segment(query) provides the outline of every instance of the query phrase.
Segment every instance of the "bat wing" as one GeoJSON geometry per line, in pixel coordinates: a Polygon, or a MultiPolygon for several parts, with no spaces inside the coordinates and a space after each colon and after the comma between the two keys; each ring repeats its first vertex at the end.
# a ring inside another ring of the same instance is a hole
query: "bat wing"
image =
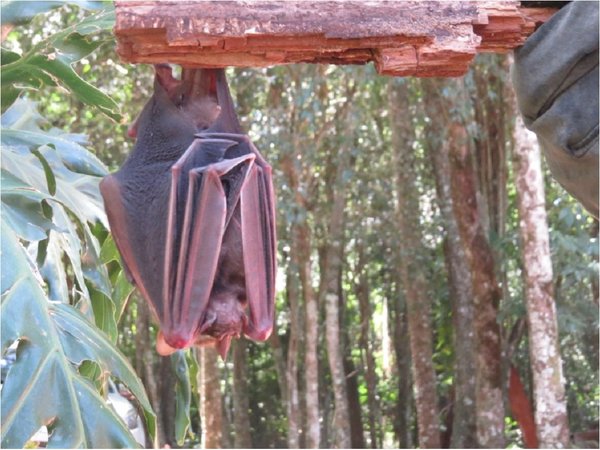
{"type": "Polygon", "coordinates": [[[241,234],[243,250],[243,261],[247,302],[249,313],[244,326],[244,333],[253,340],[264,341],[270,336],[273,327],[276,267],[276,241],[274,192],[272,182],[272,170],[246,135],[222,133],[205,133],[203,137],[235,140],[237,145],[229,148],[226,156],[234,157],[240,154],[253,155],[255,159],[248,169],[239,193],[239,199],[241,223],[241,234]]]}
{"type": "Polygon", "coordinates": [[[111,228],[111,231],[116,245],[122,258],[124,270],[129,281],[137,287],[145,298],[150,300],[148,289],[143,280],[142,271],[137,262],[135,247],[130,239],[129,227],[130,221],[128,211],[124,203],[124,197],[121,184],[116,175],[109,175],[102,180],[100,184],[100,190],[104,200],[105,208],[111,228]]]}
{"type": "Polygon", "coordinates": [[[273,193],[271,182],[271,168],[254,165],[251,169],[241,195],[242,240],[244,253],[244,266],[248,304],[250,313],[249,320],[244,330],[247,335],[254,340],[263,341],[270,336],[273,326],[276,265],[276,259],[273,193]]]}
{"type": "Polygon", "coordinates": [[[248,154],[214,163],[207,162],[222,157],[227,149],[237,143],[229,140],[217,139],[197,139],[171,169],[171,187],[167,223],[167,230],[165,246],[164,285],[161,325],[162,337],[171,348],[184,348],[192,344],[197,334],[201,333],[217,270],[224,232],[231,215],[231,196],[236,197],[236,189],[225,190],[222,178],[237,167],[241,173],[245,172],[254,159],[254,155],[248,154]]]}

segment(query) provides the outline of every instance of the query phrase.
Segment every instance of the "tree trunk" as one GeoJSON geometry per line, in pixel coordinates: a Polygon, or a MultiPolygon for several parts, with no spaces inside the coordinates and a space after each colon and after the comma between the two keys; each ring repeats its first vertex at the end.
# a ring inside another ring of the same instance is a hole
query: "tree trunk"
{"type": "Polygon", "coordinates": [[[541,448],[566,448],[569,444],[569,432],[564,382],[558,337],[558,330],[553,289],[553,279],[542,172],[539,147],[535,141],[535,136],[525,128],[522,118],[518,115],[514,131],[514,156],[513,163],[519,215],[519,229],[522,246],[528,326],[530,358],[533,376],[534,414],[538,440],[541,448]]]}
{"type": "Polygon", "coordinates": [[[305,304],[305,386],[306,408],[306,448],[319,448],[320,442],[319,392],[318,347],[318,333],[319,313],[318,302],[313,289],[311,276],[312,274],[310,256],[311,251],[310,240],[310,230],[308,224],[305,222],[298,227],[299,237],[299,258],[301,262],[300,275],[305,304]]]}
{"type": "Polygon", "coordinates": [[[360,316],[360,336],[359,341],[365,363],[366,369],[365,377],[367,385],[368,418],[370,441],[371,448],[380,448],[378,424],[379,411],[377,397],[377,376],[375,370],[375,361],[372,347],[370,341],[370,326],[372,315],[372,309],[369,300],[369,288],[365,265],[365,258],[363,249],[359,246],[358,253],[358,264],[356,268],[356,273],[358,273],[358,283],[356,287],[356,294],[359,302],[360,316]]]}
{"type": "Polygon", "coordinates": [[[321,260],[324,264],[322,268],[322,299],[325,305],[326,323],[326,336],[327,352],[334,398],[334,408],[332,425],[334,434],[333,445],[337,448],[349,448],[351,444],[350,437],[351,436],[346,387],[346,380],[343,362],[342,348],[340,344],[340,301],[339,280],[342,269],[342,262],[345,218],[346,192],[343,176],[349,164],[349,149],[343,146],[339,150],[335,160],[337,164],[334,171],[335,175],[332,188],[331,209],[327,234],[327,244],[321,260]]]}
{"type": "Polygon", "coordinates": [[[406,337],[408,334],[408,328],[404,304],[398,295],[395,316],[394,339],[394,346],[398,375],[398,395],[396,411],[396,423],[395,427],[399,448],[413,448],[412,429],[411,416],[412,418],[413,404],[411,374],[411,367],[410,346],[406,344],[406,337]]]}
{"type": "Polygon", "coordinates": [[[288,400],[287,377],[286,364],[281,341],[279,334],[277,323],[275,322],[272,333],[268,340],[273,354],[273,359],[274,359],[281,399],[284,409],[287,409],[288,400]]]}
{"type": "Polygon", "coordinates": [[[463,125],[452,119],[449,123],[449,134],[451,170],[451,181],[454,213],[461,238],[465,244],[467,257],[471,271],[474,302],[474,324],[477,342],[477,387],[476,394],[477,416],[477,433],[479,446],[498,448],[504,447],[504,409],[502,391],[502,378],[500,332],[497,317],[498,303],[501,297],[501,291],[496,280],[492,252],[480,220],[480,212],[478,208],[476,185],[476,178],[467,141],[467,134],[463,125]]]}
{"type": "Polygon", "coordinates": [[[438,118],[440,113],[446,107],[441,96],[442,90],[456,89],[455,81],[429,80],[421,80],[425,98],[426,114],[430,119],[426,126],[426,139],[435,177],[438,202],[446,233],[444,249],[450,295],[452,304],[453,342],[455,355],[454,370],[454,391],[451,448],[477,448],[476,429],[476,410],[475,395],[476,389],[475,338],[473,326],[473,305],[471,283],[471,277],[463,243],[459,234],[456,220],[453,214],[453,202],[451,192],[450,169],[447,140],[444,139],[445,129],[448,124],[438,118]]]}
{"type": "Polygon", "coordinates": [[[358,389],[358,372],[351,355],[346,354],[344,360],[344,365],[347,382],[347,390],[349,411],[349,415],[351,434],[350,438],[351,442],[351,448],[366,448],[366,446],[362,421],[362,415],[358,389]]]}
{"type": "Polygon", "coordinates": [[[252,441],[250,431],[249,406],[246,359],[246,343],[245,339],[239,339],[234,343],[233,350],[233,382],[234,432],[234,444],[235,448],[252,448],[252,441]]]}
{"type": "Polygon", "coordinates": [[[287,402],[286,406],[288,423],[287,439],[288,447],[293,449],[300,447],[299,435],[300,425],[300,405],[298,385],[298,354],[300,327],[299,295],[295,277],[292,276],[292,272],[297,273],[297,266],[292,260],[287,278],[286,286],[290,318],[290,329],[287,354],[286,376],[287,394],[287,402]]]}
{"type": "Polygon", "coordinates": [[[202,431],[201,441],[201,445],[203,449],[216,448],[221,448],[222,430],[222,401],[220,387],[220,373],[218,365],[218,354],[214,347],[203,347],[198,350],[200,367],[198,375],[199,377],[198,384],[200,392],[200,411],[202,431]]]}
{"type": "Polygon", "coordinates": [[[392,140],[397,178],[396,182],[398,195],[397,212],[398,229],[400,238],[400,273],[407,306],[409,335],[412,358],[412,367],[419,436],[419,448],[440,448],[439,424],[437,407],[436,378],[432,358],[433,348],[431,322],[431,300],[427,293],[427,285],[423,268],[423,253],[419,223],[419,206],[418,195],[415,191],[415,168],[414,153],[410,144],[414,136],[414,132],[403,111],[408,111],[410,106],[408,98],[407,85],[394,87],[394,83],[389,83],[389,103],[392,127],[392,140]]]}
{"type": "MultiPolygon", "coordinates": [[[[311,250],[311,230],[305,215],[304,220],[296,224],[292,229],[292,240],[293,244],[291,258],[298,268],[301,290],[304,303],[304,321],[305,325],[304,334],[304,407],[305,411],[304,448],[318,448],[320,444],[319,382],[318,350],[317,352],[319,315],[318,302],[312,283],[311,250]]],[[[301,193],[299,172],[296,167],[295,154],[291,153],[283,156],[280,161],[280,165],[288,180],[297,207],[308,213],[307,198],[301,193]]],[[[296,114],[293,110],[290,118],[291,128],[291,137],[294,141],[298,141],[298,135],[293,128],[296,114]]],[[[299,90],[300,83],[297,79],[295,85],[299,90]]]]}

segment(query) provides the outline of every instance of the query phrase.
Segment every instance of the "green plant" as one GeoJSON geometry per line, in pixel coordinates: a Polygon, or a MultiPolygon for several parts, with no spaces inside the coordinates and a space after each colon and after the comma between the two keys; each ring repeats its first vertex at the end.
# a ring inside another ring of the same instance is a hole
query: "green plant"
{"type": "MultiPolygon", "coordinates": [[[[111,5],[40,41],[22,54],[2,49],[1,186],[2,215],[1,224],[1,348],[3,355],[17,342],[17,357],[2,386],[1,441],[4,447],[22,447],[40,427],[47,426],[50,434],[48,445],[58,447],[130,447],[138,445],[127,428],[104,399],[107,376],[114,376],[124,383],[136,397],[143,411],[149,435],[155,440],[156,421],[142,384],[129,363],[116,347],[118,320],[132,288],[125,284],[120,265],[109,274],[103,262],[116,259],[107,232],[107,223],[98,187],[100,177],[108,173],[103,163],[84,147],[86,137],[54,129],[44,129],[45,124],[34,103],[26,99],[25,92],[45,86],[60,86],[113,119],[121,118],[116,103],[109,97],[85,81],[73,70],[72,65],[112,38],[105,32],[113,26],[114,14],[111,5]]],[[[2,23],[26,24],[34,15],[58,6],[63,2],[37,2],[27,5],[16,1],[2,4],[2,23]]],[[[86,2],[79,6],[107,6],[99,2],[86,2]]]]}

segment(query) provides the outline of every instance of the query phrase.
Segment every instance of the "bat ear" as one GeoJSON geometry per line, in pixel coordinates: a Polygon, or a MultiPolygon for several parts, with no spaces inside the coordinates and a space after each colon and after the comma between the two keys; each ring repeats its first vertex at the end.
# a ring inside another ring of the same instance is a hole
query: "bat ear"
{"type": "Polygon", "coordinates": [[[232,98],[229,90],[224,68],[212,71],[215,75],[216,91],[217,102],[221,108],[220,114],[215,124],[211,128],[216,132],[221,132],[239,134],[243,134],[242,129],[236,114],[232,98]]]}
{"type": "Polygon", "coordinates": [[[158,64],[154,65],[155,73],[155,84],[157,83],[167,91],[167,93],[170,93],[180,85],[180,81],[174,78],[173,76],[171,67],[167,64],[158,64]]]}

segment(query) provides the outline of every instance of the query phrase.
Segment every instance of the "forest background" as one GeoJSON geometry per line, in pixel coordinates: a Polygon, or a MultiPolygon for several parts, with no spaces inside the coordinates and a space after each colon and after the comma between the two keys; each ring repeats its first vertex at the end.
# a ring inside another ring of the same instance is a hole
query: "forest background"
{"type": "MultiPolygon", "coordinates": [[[[552,266],[552,278],[545,291],[556,304],[558,367],[562,367],[567,411],[558,434],[571,445],[598,445],[598,224],[551,177],[545,164],[529,167],[543,179],[550,251],[522,243],[542,225],[527,221],[519,196],[529,182],[519,175],[524,153],[536,153],[537,145],[519,121],[510,80],[508,55],[479,55],[466,77],[455,79],[386,78],[377,75],[372,66],[297,65],[262,69],[228,69],[228,78],[242,125],[273,168],[277,199],[278,264],[276,329],[267,344],[237,340],[227,361],[221,361],[213,349],[195,349],[160,358],[154,350],[156,330],[146,304],[127,282],[108,229],[98,190],[99,177],[118,168],[134,145],[126,129],[152,94],[153,68],[121,64],[114,50],[114,11],[91,1],[55,9],[53,4],[26,11],[2,4],[2,354],[18,340],[17,358],[2,389],[2,446],[23,445],[40,426],[47,424],[53,443],[63,446],[135,446],[122,422],[102,405],[109,374],[127,386],[139,403],[149,436],[160,445],[251,448],[308,447],[508,447],[526,445],[514,399],[524,399],[534,408],[545,400],[532,388],[536,371],[544,371],[529,359],[526,260],[552,266]],[[476,400],[488,383],[490,404],[476,400]],[[486,326],[495,338],[481,339],[486,326]],[[7,23],[21,24],[5,35],[7,23]],[[525,390],[515,395],[519,381],[525,390]]],[[[529,305],[549,305],[534,298],[529,305]]]]}

